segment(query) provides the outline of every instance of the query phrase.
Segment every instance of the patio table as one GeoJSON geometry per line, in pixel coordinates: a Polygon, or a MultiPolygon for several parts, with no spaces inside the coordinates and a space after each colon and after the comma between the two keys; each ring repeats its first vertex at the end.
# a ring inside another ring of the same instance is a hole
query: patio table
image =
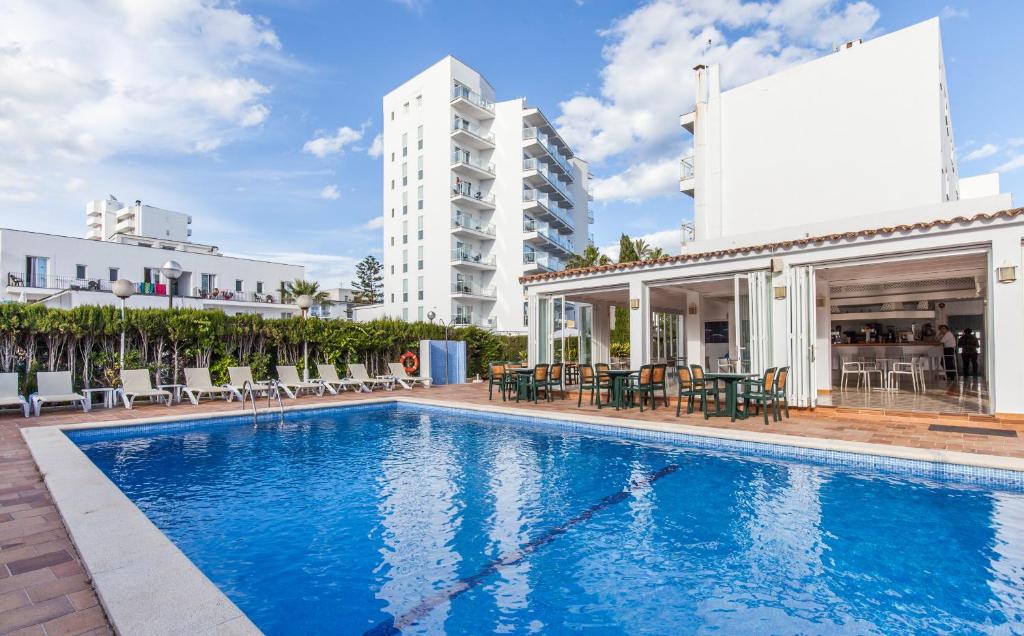
{"type": "MultiPolygon", "coordinates": [[[[737,387],[740,382],[757,377],[757,374],[749,373],[717,373],[707,373],[704,375],[705,381],[723,382],[725,386],[726,400],[726,406],[724,410],[716,406],[715,410],[707,414],[710,416],[728,416],[733,420],[746,418],[746,413],[738,411],[738,394],[737,387]]],[[[706,404],[704,408],[708,408],[706,404]]]]}
{"type": "Polygon", "coordinates": [[[527,368],[507,367],[507,371],[516,375],[516,402],[519,402],[521,398],[529,400],[529,396],[527,394],[529,386],[529,380],[535,369],[527,368]]]}
{"type": "MultiPolygon", "coordinates": [[[[622,369],[611,369],[606,371],[602,371],[600,375],[606,375],[610,377],[612,381],[612,388],[609,405],[614,405],[616,409],[624,408],[628,405],[623,404],[624,386],[626,380],[632,375],[640,373],[636,370],[622,369]]],[[[598,408],[602,408],[606,405],[601,404],[598,408]]]]}

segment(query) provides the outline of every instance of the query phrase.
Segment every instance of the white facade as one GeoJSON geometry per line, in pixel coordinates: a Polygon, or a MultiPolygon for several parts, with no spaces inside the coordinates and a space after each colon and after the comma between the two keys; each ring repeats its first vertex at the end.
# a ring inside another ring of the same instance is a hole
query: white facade
{"type": "Polygon", "coordinates": [[[821,58],[724,92],[720,90],[718,65],[697,66],[697,108],[680,119],[684,128],[693,133],[694,154],[682,160],[681,191],[694,197],[696,240],[755,233],[817,221],[838,220],[873,213],[941,203],[960,198],[938,18],[861,43],[855,42],[821,58]]]}
{"type": "MultiPolygon", "coordinates": [[[[281,303],[281,288],[284,283],[305,277],[303,266],[224,256],[217,248],[170,239],[153,239],[134,234],[119,235],[111,240],[80,238],[0,228],[0,274],[4,283],[4,301],[38,301],[48,306],[68,308],[81,305],[116,304],[119,300],[110,292],[112,281],[126,279],[136,283],[138,292],[128,300],[128,305],[136,307],[167,307],[172,296],[175,307],[218,308],[226,313],[258,313],[268,317],[297,315],[297,306],[281,303]],[[175,283],[163,276],[160,267],[169,260],[177,261],[184,270],[175,283]]],[[[182,214],[144,206],[136,212],[156,234],[161,227],[174,237],[188,236],[182,214]]],[[[89,210],[99,209],[101,216],[112,215],[116,219],[118,211],[109,200],[89,203],[89,210]]]]}
{"type": "Polygon", "coordinates": [[[524,296],[518,279],[522,274],[562,270],[566,259],[586,246],[589,226],[588,164],[575,156],[543,114],[520,98],[496,103],[494,88],[478,73],[450,55],[392,91],[383,98],[384,272],[384,314],[412,321],[425,319],[431,310],[442,320],[484,326],[503,331],[524,331],[524,296]]]}
{"type": "Polygon", "coordinates": [[[217,247],[190,242],[192,217],[186,214],[146,205],[137,199],[133,204],[124,204],[111,195],[107,199],[90,201],[86,205],[86,239],[182,250],[211,253],[217,253],[217,247]]]}
{"type": "Polygon", "coordinates": [[[328,298],[325,302],[310,307],[310,315],[323,319],[353,320],[353,309],[356,305],[355,299],[356,293],[354,289],[341,287],[322,290],[327,294],[328,298]]]}

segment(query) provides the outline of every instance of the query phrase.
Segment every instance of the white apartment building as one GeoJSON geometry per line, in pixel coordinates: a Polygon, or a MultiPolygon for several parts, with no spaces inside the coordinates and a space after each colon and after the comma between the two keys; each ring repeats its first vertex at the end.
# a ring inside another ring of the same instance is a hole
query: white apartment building
{"type": "Polygon", "coordinates": [[[630,369],[653,362],[755,373],[771,367],[790,367],[788,391],[792,405],[1020,416],[1024,411],[1024,378],[1018,369],[1024,354],[1024,208],[1014,208],[1010,194],[1000,193],[998,174],[962,178],[957,168],[938,18],[861,43],[855,42],[821,58],[722,93],[716,65],[697,65],[697,108],[682,117],[682,126],[694,134],[694,155],[683,160],[682,191],[694,197],[695,240],[684,243],[680,256],[524,277],[529,312],[529,358],[532,363],[564,360],[568,349],[556,330],[567,303],[577,305],[580,362],[610,362],[611,307],[629,307],[630,369]],[[968,373],[966,365],[924,328],[948,325],[957,336],[970,329],[977,338],[980,373],[968,373]],[[843,374],[862,373],[857,389],[842,386],[843,374]],[[888,371],[904,371],[903,384],[889,383],[888,371]]]}
{"type": "Polygon", "coordinates": [[[0,267],[5,285],[5,301],[40,302],[48,306],[68,308],[81,305],[112,304],[119,302],[110,291],[113,281],[126,278],[136,284],[136,293],[127,302],[132,307],[167,307],[171,301],[177,307],[216,308],[228,313],[258,313],[270,318],[298,314],[297,306],[282,303],[281,291],[285,283],[304,277],[304,266],[225,256],[214,246],[189,242],[191,217],[185,214],[136,203],[126,206],[110,196],[107,200],[90,201],[86,206],[87,238],[80,238],[13,229],[0,229],[0,267]],[[160,270],[171,259],[183,268],[179,279],[169,279],[160,270]]]}
{"type": "Polygon", "coordinates": [[[353,308],[358,304],[355,300],[356,292],[353,288],[339,287],[322,290],[327,294],[327,300],[321,303],[313,305],[310,309],[310,315],[323,319],[353,320],[353,308]]]}
{"type": "Polygon", "coordinates": [[[590,176],[586,162],[576,156],[543,113],[520,98],[497,102],[494,88],[476,71],[449,55],[383,97],[384,314],[412,321],[425,320],[432,310],[440,320],[483,326],[502,331],[525,331],[525,307],[520,275],[563,270],[566,258],[586,247],[592,217],[588,209],[590,176]]]}

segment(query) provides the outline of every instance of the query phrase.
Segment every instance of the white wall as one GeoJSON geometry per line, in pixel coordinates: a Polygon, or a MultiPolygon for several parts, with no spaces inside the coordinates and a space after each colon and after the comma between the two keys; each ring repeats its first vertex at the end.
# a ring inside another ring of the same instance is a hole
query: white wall
{"type": "Polygon", "coordinates": [[[963,177],[959,179],[960,199],[968,199],[995,196],[1000,194],[1000,186],[999,173],[988,173],[969,177],[963,177]]]}

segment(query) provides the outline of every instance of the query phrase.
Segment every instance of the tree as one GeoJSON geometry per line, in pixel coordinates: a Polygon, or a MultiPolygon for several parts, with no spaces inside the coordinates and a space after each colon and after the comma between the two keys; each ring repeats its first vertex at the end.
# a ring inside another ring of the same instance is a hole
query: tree
{"type": "Polygon", "coordinates": [[[355,291],[355,301],[363,303],[383,303],[383,266],[373,255],[368,255],[356,265],[356,279],[352,284],[355,291]]]}
{"type": "Polygon", "coordinates": [[[620,237],[620,246],[618,262],[621,263],[629,263],[641,260],[641,256],[636,252],[636,245],[632,239],[627,234],[623,233],[620,237]]]}
{"type": "Polygon", "coordinates": [[[572,255],[567,261],[566,268],[569,269],[582,268],[609,264],[611,261],[608,256],[602,254],[596,246],[592,245],[588,245],[581,253],[572,255]]]}
{"type": "Polygon", "coordinates": [[[309,295],[312,299],[314,305],[326,303],[329,299],[329,293],[320,290],[318,281],[307,281],[300,279],[296,279],[286,284],[286,297],[292,301],[299,296],[304,295],[309,295]]]}
{"type": "Polygon", "coordinates": [[[667,257],[668,255],[663,248],[659,247],[655,247],[648,250],[646,258],[649,260],[657,260],[662,259],[667,257]]]}

